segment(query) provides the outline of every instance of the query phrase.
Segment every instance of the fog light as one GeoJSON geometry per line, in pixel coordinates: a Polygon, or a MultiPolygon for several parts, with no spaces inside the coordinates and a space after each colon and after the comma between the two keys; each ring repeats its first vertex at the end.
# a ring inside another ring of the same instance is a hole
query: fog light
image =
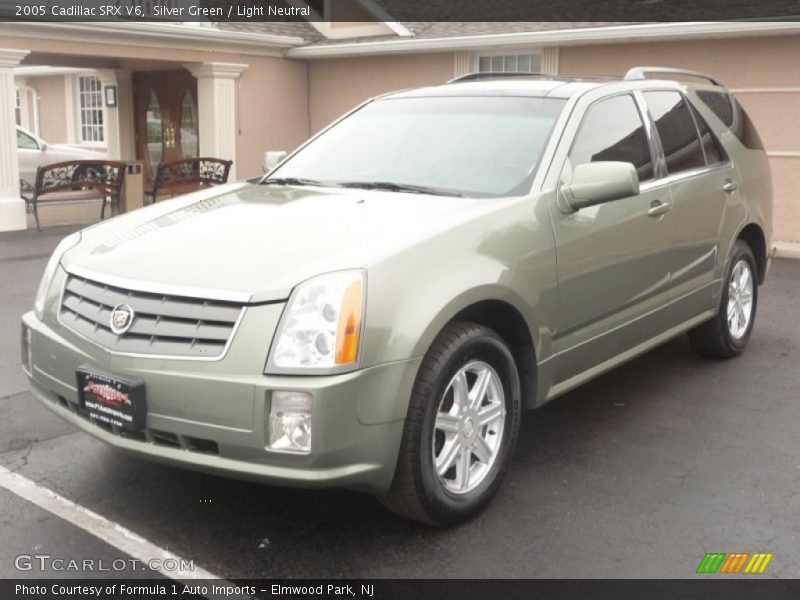
{"type": "Polygon", "coordinates": [[[276,391],[272,393],[269,419],[269,449],[278,451],[302,453],[309,453],[311,449],[311,433],[312,395],[306,392],[276,391]]]}
{"type": "Polygon", "coordinates": [[[32,373],[33,364],[32,355],[32,331],[28,326],[22,325],[21,348],[21,358],[24,368],[30,373],[32,373]]]}

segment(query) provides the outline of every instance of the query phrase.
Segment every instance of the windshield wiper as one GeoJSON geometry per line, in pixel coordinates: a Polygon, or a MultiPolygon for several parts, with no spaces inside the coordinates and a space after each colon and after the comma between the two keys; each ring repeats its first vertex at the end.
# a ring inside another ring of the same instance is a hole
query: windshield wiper
{"type": "Polygon", "coordinates": [[[280,185],[305,186],[320,186],[325,184],[319,181],[311,179],[288,177],[281,178],[264,179],[259,183],[263,185],[269,184],[280,185]]]}
{"type": "Polygon", "coordinates": [[[340,187],[373,190],[380,190],[447,196],[463,197],[462,194],[438,188],[426,186],[409,184],[403,184],[381,181],[365,181],[363,182],[356,181],[352,182],[337,182],[336,185],[340,187]]]}

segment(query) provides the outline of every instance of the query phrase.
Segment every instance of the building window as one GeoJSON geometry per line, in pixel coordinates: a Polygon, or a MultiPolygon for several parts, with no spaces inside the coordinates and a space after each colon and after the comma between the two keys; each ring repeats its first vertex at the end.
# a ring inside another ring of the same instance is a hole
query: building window
{"type": "Polygon", "coordinates": [[[541,52],[535,52],[534,53],[503,55],[491,55],[479,56],[478,61],[478,70],[481,72],[507,72],[536,73],[541,72],[542,62],[541,52]]]}
{"type": "Polygon", "coordinates": [[[104,142],[103,99],[102,85],[98,77],[82,76],[78,78],[78,126],[81,143],[100,143],[104,142]]]}

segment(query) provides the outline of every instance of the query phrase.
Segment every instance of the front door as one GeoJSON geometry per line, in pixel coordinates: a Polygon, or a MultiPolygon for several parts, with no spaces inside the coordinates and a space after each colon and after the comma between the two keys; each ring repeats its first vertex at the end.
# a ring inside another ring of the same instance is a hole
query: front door
{"type": "Polygon", "coordinates": [[[137,159],[144,161],[146,185],[150,187],[159,163],[186,158],[197,157],[199,149],[198,133],[197,86],[196,79],[187,71],[181,70],[173,71],[141,72],[134,74],[136,146],[137,159]]]}
{"type": "Polygon", "coordinates": [[[557,250],[558,290],[558,329],[554,343],[558,356],[556,382],[567,388],[589,370],[647,341],[666,329],[672,246],[671,215],[667,212],[671,203],[668,183],[655,180],[653,154],[642,115],[632,94],[626,93],[597,100],[587,108],[562,171],[562,184],[570,181],[572,169],[581,164],[599,161],[619,161],[633,163],[640,180],[640,194],[567,213],[556,208],[552,211],[557,250]]]}

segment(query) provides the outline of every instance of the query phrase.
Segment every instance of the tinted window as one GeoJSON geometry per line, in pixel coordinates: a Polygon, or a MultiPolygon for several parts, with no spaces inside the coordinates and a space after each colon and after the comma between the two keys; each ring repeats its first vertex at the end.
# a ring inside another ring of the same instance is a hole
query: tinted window
{"type": "Polygon", "coordinates": [[[26,134],[19,130],[17,130],[17,147],[24,149],[38,149],[38,145],[36,141],[30,136],[26,134]]]}
{"type": "Polygon", "coordinates": [[[632,163],[636,169],[641,182],[653,178],[653,169],[650,149],[642,120],[632,95],[620,95],[597,102],[590,107],[581,126],[570,154],[570,161],[573,167],[582,164],[601,161],[619,161],[632,163]]]}
{"type": "Polygon", "coordinates": [[[644,96],[653,118],[661,141],[666,161],[668,173],[672,174],[704,166],[705,160],[695,125],[690,112],[680,93],[668,91],[660,92],[645,92],[644,96]]]}
{"type": "Polygon", "coordinates": [[[715,114],[724,124],[730,128],[733,123],[733,107],[728,95],[720,92],[702,91],[698,91],[697,95],[715,114]]]}
{"type": "Polygon", "coordinates": [[[711,91],[698,91],[697,95],[737,137],[745,147],[751,149],[764,150],[763,143],[747,113],[735,99],[727,93],[711,91]]]}
{"type": "Polygon", "coordinates": [[[689,105],[693,116],[697,125],[708,165],[713,165],[721,163],[727,160],[727,156],[706,122],[696,109],[690,103],[689,105]]]}

